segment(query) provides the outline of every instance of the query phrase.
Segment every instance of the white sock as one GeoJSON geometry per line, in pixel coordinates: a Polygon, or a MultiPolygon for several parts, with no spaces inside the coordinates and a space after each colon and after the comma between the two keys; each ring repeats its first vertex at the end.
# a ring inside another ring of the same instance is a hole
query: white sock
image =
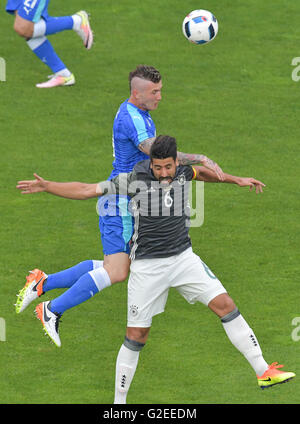
{"type": "Polygon", "coordinates": [[[104,261],[98,260],[92,260],[93,262],[93,269],[99,268],[104,266],[103,265],[104,261]]]}
{"type": "Polygon", "coordinates": [[[114,404],[126,404],[126,399],[128,391],[136,370],[138,362],[139,356],[139,351],[134,351],[127,348],[123,344],[120,348],[116,363],[115,389],[115,393],[114,404]]]}
{"type": "Polygon", "coordinates": [[[108,287],[111,285],[111,281],[109,275],[103,266],[94,269],[91,271],[89,271],[89,273],[98,289],[100,291],[107,287],[108,287]]]}
{"type": "Polygon", "coordinates": [[[32,38],[35,38],[40,37],[45,35],[46,31],[46,21],[45,23],[44,19],[40,19],[37,23],[34,24],[34,28],[32,38]]]}
{"type": "Polygon", "coordinates": [[[254,370],[257,375],[260,376],[267,370],[268,366],[267,362],[263,358],[261,349],[253,331],[249,326],[241,314],[229,320],[225,318],[230,316],[230,313],[227,316],[222,318],[222,324],[227,335],[230,340],[235,347],[243,354],[250,364],[254,370]]]}
{"type": "Polygon", "coordinates": [[[63,76],[63,77],[67,77],[71,76],[71,72],[66,68],[65,68],[61,70],[54,74],[56,75],[63,76]]]}
{"type": "Polygon", "coordinates": [[[76,15],[72,15],[73,23],[73,29],[74,31],[78,31],[79,30],[81,25],[82,19],[79,15],[75,14],[76,15]]]}
{"type": "Polygon", "coordinates": [[[31,39],[26,40],[26,42],[30,49],[33,51],[45,42],[48,39],[44,36],[40,36],[42,37],[33,38],[29,38],[31,39]]]}

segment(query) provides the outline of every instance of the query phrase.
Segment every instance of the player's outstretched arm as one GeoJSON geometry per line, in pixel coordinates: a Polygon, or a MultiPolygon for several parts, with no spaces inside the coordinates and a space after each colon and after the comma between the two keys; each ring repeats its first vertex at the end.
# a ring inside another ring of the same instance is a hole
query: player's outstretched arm
{"type": "Polygon", "coordinates": [[[206,168],[213,171],[214,173],[217,177],[219,181],[223,181],[224,179],[224,174],[222,170],[217,163],[210,159],[206,156],[201,154],[192,154],[180,152],[178,152],[177,155],[178,160],[180,165],[188,165],[201,164],[206,168]]]}
{"type": "Polygon", "coordinates": [[[263,187],[265,187],[265,184],[260,181],[253,178],[245,177],[236,177],[237,179],[236,185],[237,183],[240,187],[249,186],[249,190],[252,191],[254,187],[256,192],[257,193],[262,193],[263,191],[263,187]]]}
{"type": "MultiPolygon", "coordinates": [[[[212,170],[218,178],[219,181],[223,181],[224,177],[224,173],[217,163],[210,159],[206,156],[201,154],[192,154],[188,153],[178,152],[177,157],[180,165],[190,165],[201,164],[208,169],[212,170]]],[[[149,138],[141,142],[138,147],[144,154],[150,155],[150,150],[153,143],[156,137],[152,138],[149,138]]]]}
{"type": "Polygon", "coordinates": [[[20,190],[22,194],[31,194],[41,192],[46,192],[58,196],[70,199],[81,200],[100,196],[102,194],[99,189],[99,184],[87,184],[79,182],[67,182],[65,183],[49,181],[44,179],[35,173],[34,175],[35,179],[33,180],[29,180],[19,181],[16,188],[20,190]]]}
{"type": "MultiPolygon", "coordinates": [[[[225,183],[237,184],[241,187],[249,186],[249,190],[252,191],[255,187],[256,193],[262,193],[265,186],[265,184],[260,181],[253,178],[246,177],[242,177],[234,176],[230,174],[224,173],[224,178],[222,182],[225,183]]],[[[203,167],[194,167],[197,173],[196,180],[207,182],[220,182],[220,180],[216,177],[215,173],[203,167]]]]}

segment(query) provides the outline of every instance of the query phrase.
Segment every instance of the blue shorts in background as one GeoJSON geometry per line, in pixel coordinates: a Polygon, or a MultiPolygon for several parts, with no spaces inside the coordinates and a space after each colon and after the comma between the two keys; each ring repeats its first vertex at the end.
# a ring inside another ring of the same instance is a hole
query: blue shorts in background
{"type": "Polygon", "coordinates": [[[15,11],[18,11],[18,15],[26,20],[31,21],[35,23],[39,21],[41,17],[47,20],[48,16],[48,5],[50,0],[8,0],[6,6],[6,11],[9,13],[14,14],[15,11]]]}
{"type": "Polygon", "coordinates": [[[99,217],[99,226],[101,234],[101,239],[104,255],[109,255],[122,252],[129,254],[130,250],[129,242],[130,242],[133,232],[133,218],[128,209],[129,198],[126,196],[107,195],[99,198],[97,206],[99,217]]]}

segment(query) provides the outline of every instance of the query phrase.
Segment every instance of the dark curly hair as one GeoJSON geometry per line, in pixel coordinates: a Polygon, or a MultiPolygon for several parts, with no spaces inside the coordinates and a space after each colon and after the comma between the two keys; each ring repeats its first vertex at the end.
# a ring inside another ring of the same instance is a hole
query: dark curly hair
{"type": "Polygon", "coordinates": [[[151,162],[153,158],[156,159],[165,159],[171,157],[176,161],[177,155],[177,148],[176,139],[173,137],[166,135],[159,135],[154,141],[151,147],[150,152],[150,156],[151,162]]]}

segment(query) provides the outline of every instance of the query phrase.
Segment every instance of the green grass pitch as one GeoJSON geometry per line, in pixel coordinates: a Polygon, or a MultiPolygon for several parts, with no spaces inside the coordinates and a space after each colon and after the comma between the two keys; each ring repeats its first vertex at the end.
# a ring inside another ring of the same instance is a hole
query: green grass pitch
{"type": "MultiPolygon", "coordinates": [[[[59,55],[76,76],[77,84],[73,87],[39,91],[34,84],[44,81],[49,71],[29,50],[24,41],[12,31],[13,18],[4,12],[5,1],[1,0],[0,31],[0,56],[6,60],[6,82],[0,82],[0,133],[1,145],[0,166],[1,180],[0,315],[6,322],[6,341],[0,341],[0,403],[17,404],[91,403],[108,404],[113,402],[115,360],[125,333],[126,321],[126,283],[116,285],[64,314],[60,328],[62,344],[61,350],[49,343],[33,313],[37,301],[17,316],[14,309],[15,296],[24,283],[28,270],[38,267],[51,274],[86,259],[101,259],[102,255],[95,201],[71,201],[44,194],[22,197],[15,188],[17,180],[31,178],[34,171],[52,180],[95,182],[106,179],[110,173],[112,158],[111,136],[113,119],[119,105],[128,95],[128,72],[142,62],[157,67],[163,75],[163,99],[157,111],[152,112],[158,133],[176,136],[180,151],[206,154],[231,174],[258,178],[266,184],[264,194],[256,195],[236,186],[216,184],[205,185],[205,217],[203,227],[190,229],[194,249],[220,279],[255,332],[267,361],[283,363],[286,370],[299,373],[299,342],[293,340],[291,332],[298,333],[291,320],[300,315],[299,266],[299,103],[300,83],[292,80],[292,59],[299,56],[299,23],[300,3],[283,0],[247,1],[219,0],[155,0],[151,2],[100,0],[51,1],[49,12],[54,16],[67,15],[86,8],[91,14],[96,43],[91,51],[85,51],[77,35],[70,31],[49,37],[59,55]],[[187,13],[198,8],[212,10],[219,20],[219,33],[213,42],[204,46],[191,45],[181,33],[182,20],[187,13]]],[[[165,313],[154,318],[149,340],[141,354],[137,371],[128,396],[129,404],[299,404],[300,376],[289,383],[263,391],[258,388],[255,374],[245,359],[229,342],[218,318],[202,305],[188,305],[175,291],[171,291],[165,313]]],[[[55,298],[61,291],[52,291],[45,300],[55,298]]]]}

